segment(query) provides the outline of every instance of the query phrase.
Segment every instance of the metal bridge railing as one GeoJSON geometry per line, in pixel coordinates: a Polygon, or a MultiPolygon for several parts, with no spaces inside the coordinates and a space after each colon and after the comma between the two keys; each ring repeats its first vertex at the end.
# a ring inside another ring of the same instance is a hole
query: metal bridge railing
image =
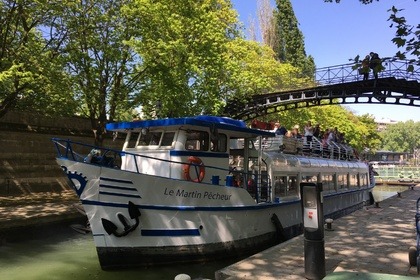
{"type": "MultiPolygon", "coordinates": [[[[315,78],[316,82],[321,85],[326,85],[343,83],[359,81],[363,80],[363,75],[359,74],[358,70],[361,66],[360,63],[349,63],[347,64],[325,67],[316,69],[315,78]]],[[[395,58],[383,58],[382,61],[383,70],[378,73],[378,78],[386,78],[393,77],[398,79],[402,79],[420,81],[420,66],[414,64],[407,60],[399,60],[395,58]]],[[[373,79],[372,69],[369,74],[369,79],[373,79]]]]}

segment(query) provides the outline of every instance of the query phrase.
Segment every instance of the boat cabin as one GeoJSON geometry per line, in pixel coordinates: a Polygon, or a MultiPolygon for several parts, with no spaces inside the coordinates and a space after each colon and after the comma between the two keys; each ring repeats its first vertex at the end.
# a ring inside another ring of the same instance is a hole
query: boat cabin
{"type": "Polygon", "coordinates": [[[255,169],[258,156],[258,151],[254,149],[253,142],[258,136],[271,137],[275,136],[271,132],[248,128],[244,122],[223,117],[207,116],[196,116],[198,117],[178,118],[132,122],[112,123],[107,125],[108,130],[128,133],[123,148],[124,154],[121,159],[121,169],[129,171],[189,181],[223,185],[223,181],[227,180],[226,185],[240,184],[235,179],[235,172],[249,172],[249,168],[255,169]],[[253,161],[250,165],[237,162],[239,160],[247,162],[252,157],[253,161]]]}

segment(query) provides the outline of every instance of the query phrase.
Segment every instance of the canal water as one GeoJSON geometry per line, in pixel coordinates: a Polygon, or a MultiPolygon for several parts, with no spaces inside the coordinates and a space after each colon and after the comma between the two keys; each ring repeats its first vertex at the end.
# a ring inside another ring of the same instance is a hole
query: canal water
{"type": "MultiPolygon", "coordinates": [[[[121,279],[126,280],[136,279],[141,280],[173,280],[179,273],[186,273],[194,279],[213,279],[215,271],[238,261],[239,260],[227,260],[202,264],[169,266],[113,271],[102,271],[99,265],[92,236],[80,234],[74,231],[67,225],[55,225],[55,226],[32,231],[28,233],[22,233],[22,237],[16,236],[15,240],[4,242],[0,241],[0,280],[51,280],[55,279],[64,280],[90,280],[94,279],[109,280],[121,279]]],[[[407,187],[399,186],[376,186],[374,192],[375,202],[383,200],[407,189],[407,187]]]]}

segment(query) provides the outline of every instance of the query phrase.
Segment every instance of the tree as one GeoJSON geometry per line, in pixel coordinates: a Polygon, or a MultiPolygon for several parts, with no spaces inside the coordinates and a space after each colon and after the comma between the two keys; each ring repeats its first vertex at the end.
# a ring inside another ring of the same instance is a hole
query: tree
{"type": "MultiPolygon", "coordinates": [[[[396,34],[392,41],[394,43],[399,47],[405,47],[405,51],[401,52],[400,51],[395,55],[401,59],[406,59],[407,54],[417,57],[417,64],[420,65],[420,24],[415,27],[407,23],[405,17],[401,16],[398,16],[398,13],[402,11],[402,9],[398,9],[394,6],[389,10],[391,13],[389,20],[393,23],[391,23],[391,27],[395,26],[396,30],[396,34]]],[[[414,68],[412,66],[409,70],[413,71],[414,68]]],[[[414,58],[411,62],[415,62],[414,58]]]]}
{"type": "Polygon", "coordinates": [[[48,22],[53,16],[53,11],[49,5],[43,1],[22,1],[2,0],[0,4],[0,107],[0,118],[9,110],[14,109],[38,111],[42,110],[44,114],[52,114],[58,111],[62,114],[69,114],[74,107],[69,103],[65,106],[55,106],[68,97],[69,81],[56,54],[48,49],[48,42],[42,35],[40,27],[48,22]]]}
{"type": "Polygon", "coordinates": [[[73,98],[79,104],[78,113],[90,119],[95,138],[95,144],[101,145],[106,132],[105,127],[106,123],[115,119],[120,119],[126,111],[130,111],[136,104],[132,102],[140,82],[141,70],[136,76],[132,74],[136,56],[125,42],[131,38],[134,28],[121,11],[122,7],[130,1],[112,0],[88,0],[76,2],[61,2],[59,19],[51,23],[50,27],[57,39],[51,43],[61,54],[66,64],[66,70],[71,77],[73,98]]]}
{"type": "Polygon", "coordinates": [[[274,59],[274,54],[271,49],[256,42],[245,40],[239,30],[236,13],[227,1],[219,0],[210,0],[198,1],[190,0],[177,3],[169,0],[154,1],[148,0],[136,0],[125,11],[137,27],[135,36],[129,43],[141,58],[141,65],[140,69],[144,69],[144,85],[138,98],[142,105],[142,109],[146,118],[161,117],[176,117],[203,113],[210,114],[221,114],[228,98],[242,99],[252,95],[270,91],[279,86],[289,86],[297,79],[291,79],[289,74],[298,72],[295,67],[287,64],[281,64],[274,59]]]}
{"type": "Polygon", "coordinates": [[[400,152],[407,152],[412,153],[420,147],[420,122],[415,122],[411,120],[406,122],[399,122],[395,124],[388,126],[387,129],[381,132],[382,140],[382,149],[391,151],[400,152]]]}
{"type": "Polygon", "coordinates": [[[137,69],[144,69],[144,86],[138,98],[147,117],[166,116],[174,117],[199,114],[204,111],[211,114],[215,111],[212,105],[220,103],[221,93],[225,91],[225,84],[228,74],[225,70],[228,43],[238,36],[236,14],[228,2],[220,0],[216,1],[212,0],[196,1],[191,0],[174,2],[169,0],[154,1],[148,0],[135,0],[125,11],[137,28],[136,33],[130,41],[130,45],[140,55],[142,66],[137,69]]]}
{"type": "Polygon", "coordinates": [[[276,44],[272,46],[277,58],[281,62],[287,62],[298,68],[302,69],[302,73],[307,76],[312,77],[315,71],[315,65],[313,57],[307,57],[304,44],[304,37],[298,26],[298,22],[295,16],[290,0],[276,0],[276,4],[277,8],[274,12],[274,33],[276,38],[271,40],[276,44]]]}

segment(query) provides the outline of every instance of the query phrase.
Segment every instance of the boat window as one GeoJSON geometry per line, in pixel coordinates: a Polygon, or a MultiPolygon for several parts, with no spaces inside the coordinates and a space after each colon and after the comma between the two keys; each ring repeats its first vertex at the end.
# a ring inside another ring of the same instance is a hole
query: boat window
{"type": "Polygon", "coordinates": [[[280,197],[287,196],[288,191],[287,184],[287,176],[274,176],[274,196],[276,197],[280,197]]]}
{"type": "Polygon", "coordinates": [[[367,187],[368,185],[367,181],[367,177],[366,174],[360,174],[360,186],[363,187],[367,187]]]}
{"type": "Polygon", "coordinates": [[[185,146],[187,150],[193,150],[208,151],[209,147],[209,134],[208,132],[192,130],[188,130],[190,131],[187,131],[187,137],[186,144],[185,146]]]}
{"type": "Polygon", "coordinates": [[[341,174],[337,175],[337,181],[338,187],[337,185],[338,190],[347,189],[347,174],[341,174]]]}
{"type": "Polygon", "coordinates": [[[142,133],[139,140],[138,145],[141,146],[155,145],[159,145],[161,136],[162,136],[162,132],[152,132],[148,131],[147,133],[142,133]]]}
{"type": "Polygon", "coordinates": [[[302,175],[302,177],[301,181],[304,182],[310,182],[317,183],[317,175],[315,174],[311,174],[309,175],[302,175]]]}
{"type": "Polygon", "coordinates": [[[274,176],[274,196],[277,197],[283,197],[298,196],[298,187],[297,176],[274,176]]]}
{"type": "Polygon", "coordinates": [[[218,152],[226,152],[227,150],[227,136],[224,134],[218,134],[217,138],[211,140],[211,151],[218,152]]]}
{"type": "Polygon", "coordinates": [[[333,191],[335,190],[334,177],[332,174],[326,174],[322,175],[322,178],[323,190],[327,192],[328,191],[333,191]]]}
{"type": "Polygon", "coordinates": [[[358,184],[357,175],[355,174],[351,174],[349,177],[349,182],[350,188],[358,188],[358,184]]]}
{"type": "Polygon", "coordinates": [[[288,196],[298,196],[298,177],[296,176],[289,176],[288,181],[288,188],[289,186],[288,192],[288,196]]]}
{"type": "Polygon", "coordinates": [[[139,133],[137,132],[131,132],[127,147],[128,148],[135,148],[137,145],[138,140],[139,136],[139,133]]]}
{"type": "Polygon", "coordinates": [[[175,132],[165,132],[162,138],[161,146],[172,146],[173,140],[174,140],[175,132]]]}
{"type": "MultiPolygon", "coordinates": [[[[244,149],[245,138],[230,138],[230,143],[229,141],[230,149],[230,150],[239,149],[244,149]]],[[[255,147],[253,141],[248,141],[249,143],[249,149],[254,150],[255,150],[255,147]]]]}

